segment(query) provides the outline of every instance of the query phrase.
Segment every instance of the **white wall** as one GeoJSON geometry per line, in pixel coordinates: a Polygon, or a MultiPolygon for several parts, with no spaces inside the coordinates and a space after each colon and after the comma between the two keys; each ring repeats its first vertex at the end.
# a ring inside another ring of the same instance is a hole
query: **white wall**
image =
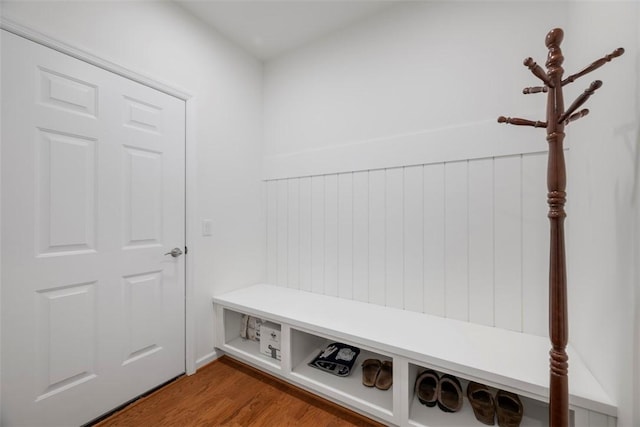
{"type": "Polygon", "coordinates": [[[197,217],[213,219],[213,238],[199,237],[190,251],[196,263],[196,358],[204,362],[213,351],[214,335],[211,295],[260,281],[265,277],[263,188],[259,174],[262,153],[261,104],[262,64],[242,51],[171,2],[3,2],[2,9],[3,16],[103,58],[191,93],[196,97],[197,181],[197,217]]]}
{"type": "MultiPolygon", "coordinates": [[[[539,96],[521,96],[522,86],[537,84],[536,80],[521,63],[526,56],[541,56],[543,63],[546,52],[543,41],[537,35],[566,22],[565,6],[542,2],[493,3],[477,2],[410,2],[393,8],[291,53],[267,62],[265,66],[265,154],[268,167],[275,160],[295,153],[310,167],[329,147],[341,156],[347,147],[357,145],[356,153],[349,156],[365,158],[380,151],[376,147],[385,142],[396,147],[410,136],[422,137],[428,148],[445,140],[457,145],[460,138],[473,138],[476,148],[502,141],[509,135],[511,145],[530,142],[532,137],[540,137],[542,130],[515,130],[493,125],[499,115],[527,115],[530,111],[539,112],[544,102],[539,96]],[[302,158],[302,153],[314,151],[314,158],[302,158]],[[557,18],[549,18],[550,11],[560,9],[557,18]]],[[[472,142],[467,140],[465,150],[471,150],[472,142]]],[[[530,118],[545,120],[535,114],[530,118]]]]}
{"type": "Polygon", "coordinates": [[[570,339],[594,374],[619,405],[619,426],[639,426],[640,391],[638,387],[640,368],[638,361],[640,324],[638,299],[640,246],[639,226],[640,222],[640,40],[640,5],[636,2],[580,2],[571,5],[569,22],[565,34],[565,73],[574,73],[594,60],[620,46],[627,50],[624,55],[565,88],[567,105],[594,80],[601,79],[604,84],[589,101],[590,115],[567,128],[567,137],[571,144],[572,160],[569,172],[568,196],[572,202],[567,220],[570,224],[571,253],[569,261],[570,339]]]}

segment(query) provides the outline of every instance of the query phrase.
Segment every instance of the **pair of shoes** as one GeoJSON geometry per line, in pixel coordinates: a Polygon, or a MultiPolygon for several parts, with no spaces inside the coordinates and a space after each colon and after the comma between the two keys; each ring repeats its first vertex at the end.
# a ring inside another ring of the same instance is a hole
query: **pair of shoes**
{"type": "Polygon", "coordinates": [[[421,404],[423,404],[429,407],[433,407],[437,404],[440,409],[445,412],[457,412],[462,408],[463,402],[463,397],[462,388],[458,379],[451,375],[445,374],[440,377],[434,370],[426,370],[417,377],[415,385],[415,392],[421,404]]]}
{"type": "Polygon", "coordinates": [[[496,413],[499,427],[518,427],[523,417],[523,406],[519,398],[516,394],[501,390],[496,393],[495,400],[487,386],[474,382],[470,382],[467,388],[467,395],[477,420],[487,425],[494,425],[496,413]]]}
{"type": "Polygon", "coordinates": [[[392,386],[393,376],[392,361],[382,361],[375,359],[367,359],[362,363],[363,373],[362,384],[368,387],[375,387],[381,390],[387,390],[392,386]]]}

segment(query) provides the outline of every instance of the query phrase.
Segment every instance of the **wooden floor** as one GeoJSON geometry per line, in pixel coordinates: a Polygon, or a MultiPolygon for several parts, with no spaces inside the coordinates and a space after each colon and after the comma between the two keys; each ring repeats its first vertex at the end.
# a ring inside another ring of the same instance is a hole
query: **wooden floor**
{"type": "Polygon", "coordinates": [[[195,375],[182,377],[148,396],[137,401],[96,425],[101,427],[116,426],[266,426],[272,427],[289,426],[339,427],[344,426],[378,426],[382,425],[267,375],[227,357],[223,357],[202,368],[195,375]]]}

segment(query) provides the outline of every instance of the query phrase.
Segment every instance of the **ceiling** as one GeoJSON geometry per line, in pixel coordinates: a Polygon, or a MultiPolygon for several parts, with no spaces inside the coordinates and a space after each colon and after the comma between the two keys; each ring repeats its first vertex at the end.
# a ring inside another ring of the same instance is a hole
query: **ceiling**
{"type": "Polygon", "coordinates": [[[298,0],[278,1],[264,0],[259,1],[229,0],[223,1],[209,0],[174,0],[182,7],[257,57],[264,60],[272,58],[288,50],[295,48],[382,10],[401,0],[298,0]]]}

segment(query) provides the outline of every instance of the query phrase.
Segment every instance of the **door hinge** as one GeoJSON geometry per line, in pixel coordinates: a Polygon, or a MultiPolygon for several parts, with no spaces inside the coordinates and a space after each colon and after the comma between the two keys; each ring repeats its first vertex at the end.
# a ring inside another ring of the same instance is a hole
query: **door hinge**
{"type": "Polygon", "coordinates": [[[184,255],[188,254],[188,248],[189,247],[185,246],[184,254],[186,254],[184,255]]]}

